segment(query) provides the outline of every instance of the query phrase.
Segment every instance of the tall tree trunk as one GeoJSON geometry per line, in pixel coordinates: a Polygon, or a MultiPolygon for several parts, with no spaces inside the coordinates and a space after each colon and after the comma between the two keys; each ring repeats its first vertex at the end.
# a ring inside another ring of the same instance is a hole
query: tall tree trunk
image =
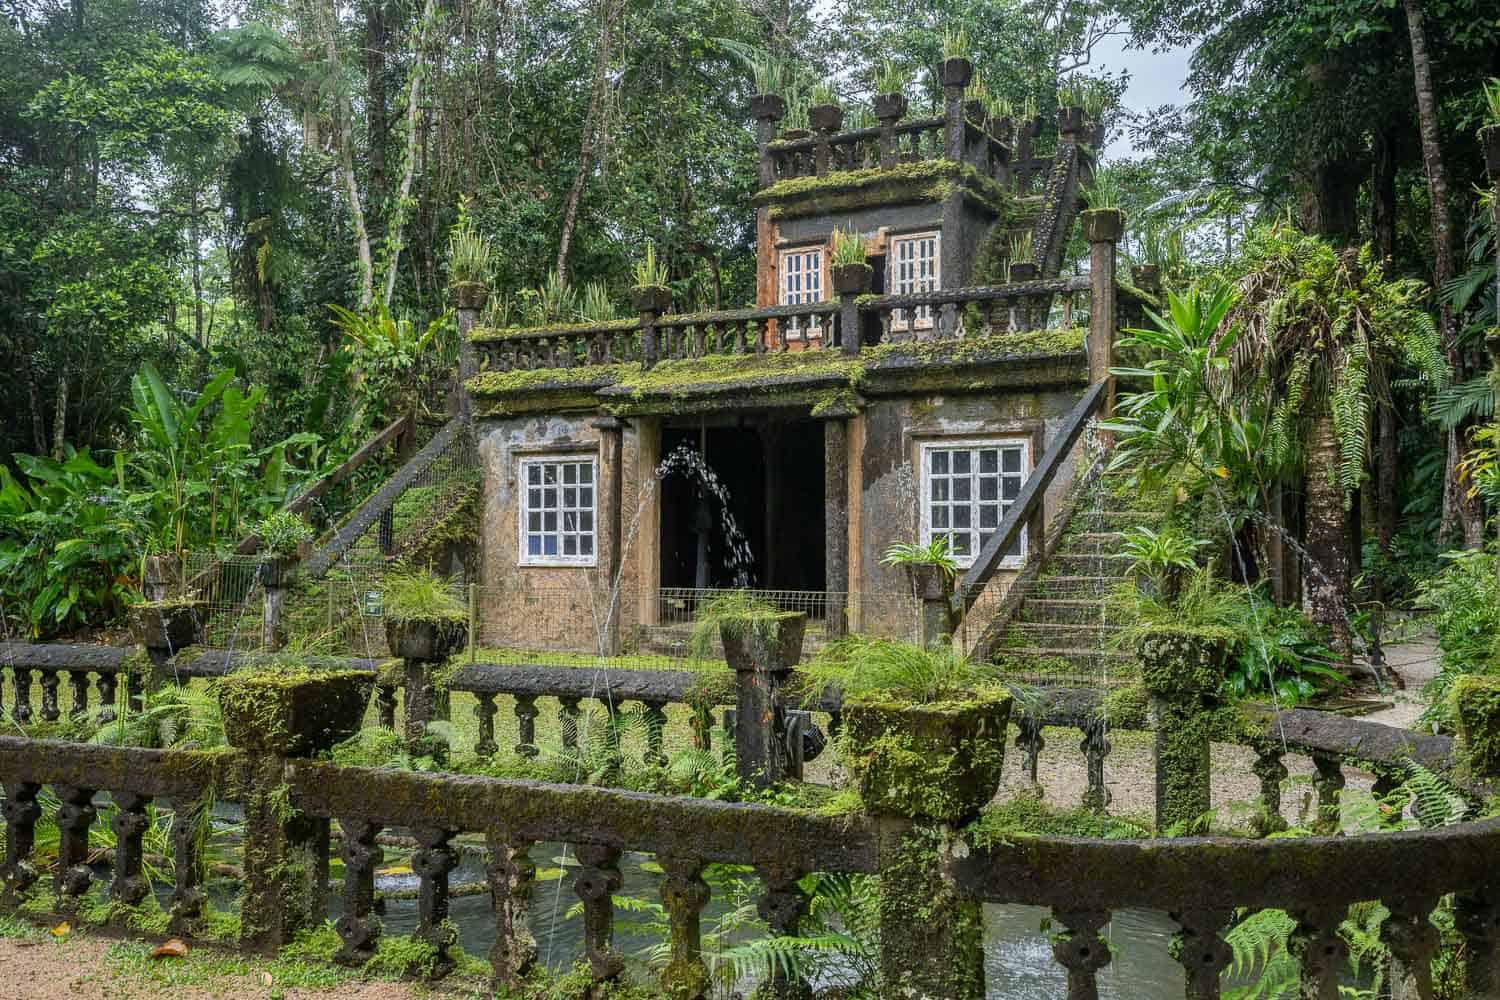
{"type": "Polygon", "coordinates": [[[1326,411],[1313,420],[1309,435],[1304,476],[1305,504],[1304,533],[1306,556],[1302,568],[1304,608],[1310,619],[1328,630],[1333,649],[1348,661],[1353,654],[1345,597],[1350,593],[1349,520],[1342,491],[1334,475],[1340,453],[1331,415],[1326,411]]]}
{"type": "Polygon", "coordinates": [[[386,66],[386,37],[384,0],[367,0],[365,68],[366,72],[366,115],[369,140],[370,176],[370,227],[376,232],[380,231],[382,199],[387,196],[387,150],[389,131],[385,74],[386,66]]]}
{"type": "MultiPolygon", "coordinates": [[[[360,311],[368,311],[374,303],[374,285],[373,262],[366,220],[354,170],[352,152],[353,139],[352,130],[353,111],[347,94],[341,91],[337,103],[335,132],[337,140],[340,169],[356,240],[361,279],[360,311]]],[[[330,3],[321,15],[328,19],[323,26],[324,44],[328,72],[338,74],[341,65],[336,42],[337,4],[330,3]]]]}
{"type": "Polygon", "coordinates": [[[623,3],[618,0],[599,0],[600,36],[595,65],[592,90],[583,128],[578,169],[566,201],[555,271],[564,284],[568,277],[567,262],[582,193],[595,149],[595,139],[606,88],[608,68],[615,20],[623,8],[623,3]]]}
{"type": "Polygon", "coordinates": [[[200,346],[206,346],[202,285],[200,244],[201,238],[198,211],[198,191],[196,183],[192,186],[190,201],[190,213],[189,237],[192,248],[192,268],[191,279],[194,301],[195,338],[200,346]]]}
{"type": "MultiPolygon", "coordinates": [[[[1439,115],[1421,0],[1403,0],[1411,44],[1419,130],[1424,166],[1428,182],[1434,263],[1434,286],[1441,289],[1453,278],[1455,265],[1452,220],[1448,205],[1448,184],[1441,146],[1439,115]]],[[[1482,521],[1472,504],[1466,504],[1457,469],[1463,436],[1450,433],[1444,469],[1444,498],[1440,538],[1451,538],[1455,525],[1462,530],[1466,547],[1476,547],[1482,543],[1482,521]]],[[[1450,306],[1440,303],[1439,330],[1443,346],[1456,377],[1461,377],[1461,362],[1456,319],[1450,306]]]]}
{"type": "MultiPolygon", "coordinates": [[[[1376,472],[1376,515],[1378,548],[1384,560],[1389,563],[1392,553],[1392,545],[1397,525],[1398,460],[1396,418],[1394,406],[1382,402],[1378,407],[1378,462],[1376,472]]],[[[1376,600],[1384,603],[1386,597],[1384,572],[1375,574],[1376,600]]]]}
{"type": "Polygon", "coordinates": [[[20,345],[19,356],[23,379],[26,385],[31,409],[33,445],[33,453],[39,455],[47,453],[47,437],[43,409],[44,405],[40,385],[37,380],[34,366],[32,345],[27,341],[20,345]]]}
{"type": "Polygon", "coordinates": [[[1393,258],[1397,207],[1396,179],[1397,167],[1397,131],[1391,127],[1376,132],[1373,149],[1374,157],[1371,180],[1371,228],[1375,249],[1382,262],[1393,258]]]}
{"type": "Polygon", "coordinates": [[[53,423],[51,455],[57,461],[63,460],[66,440],[66,428],[69,399],[69,378],[67,365],[65,363],[59,366],[53,423]]]}
{"type": "Polygon", "coordinates": [[[407,105],[407,140],[402,179],[387,218],[388,226],[386,241],[388,261],[382,300],[388,309],[393,298],[400,255],[403,247],[410,192],[416,167],[421,118],[421,84],[426,70],[427,32],[434,16],[434,0],[426,0],[420,24],[416,36],[416,57],[411,74],[407,105]]]}

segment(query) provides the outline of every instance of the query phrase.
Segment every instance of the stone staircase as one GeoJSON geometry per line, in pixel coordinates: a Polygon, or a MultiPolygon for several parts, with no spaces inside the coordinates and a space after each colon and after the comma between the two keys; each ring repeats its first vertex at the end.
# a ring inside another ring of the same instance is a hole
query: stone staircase
{"type": "Polygon", "coordinates": [[[1121,553],[1122,532],[1135,525],[1159,523],[1162,513],[1130,509],[1130,501],[1105,486],[1099,490],[1097,504],[1102,510],[1078,509],[1053,555],[1028,587],[1006,626],[992,658],[1017,680],[1034,684],[1095,687],[1107,681],[1110,685],[1132,681],[1139,675],[1132,653],[1114,646],[1119,625],[1110,618],[1106,597],[1123,577],[1130,559],[1121,553]]]}

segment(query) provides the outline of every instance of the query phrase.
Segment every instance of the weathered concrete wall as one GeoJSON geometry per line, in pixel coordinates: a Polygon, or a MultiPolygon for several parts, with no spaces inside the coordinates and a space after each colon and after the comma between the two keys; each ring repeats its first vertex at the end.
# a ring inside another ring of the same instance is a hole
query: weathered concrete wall
{"type": "MultiPolygon", "coordinates": [[[[1077,400],[1076,393],[1065,390],[966,396],[934,396],[873,400],[858,420],[859,430],[851,436],[852,489],[858,498],[851,506],[851,518],[856,520],[850,564],[851,588],[857,592],[851,625],[860,631],[907,637],[913,621],[911,603],[901,598],[911,590],[905,573],[880,565],[881,556],[892,542],[918,540],[920,509],[919,445],[953,439],[1001,436],[1027,437],[1030,441],[1030,462],[1034,466],[1077,400]]],[[[976,634],[1016,573],[1002,570],[975,606],[966,627],[976,634]]],[[[1050,519],[1073,480],[1071,459],[1050,485],[1045,501],[1045,514],[1050,519]]]]}
{"type": "MultiPolygon", "coordinates": [[[[477,426],[478,447],[484,480],[484,495],[481,510],[480,602],[481,644],[537,649],[594,652],[609,615],[624,623],[620,633],[627,634],[637,615],[638,547],[628,535],[639,504],[641,475],[638,469],[639,442],[635,428],[628,425],[622,431],[620,503],[614,508],[612,490],[606,488],[608,453],[592,414],[487,420],[477,426]],[[520,566],[520,463],[523,458],[552,454],[595,458],[599,464],[596,506],[596,565],[587,567],[520,566]],[[620,533],[621,563],[617,598],[612,593],[615,582],[605,558],[612,548],[611,533],[620,533]]],[[[655,524],[641,525],[637,532],[655,531],[655,524]]]]}

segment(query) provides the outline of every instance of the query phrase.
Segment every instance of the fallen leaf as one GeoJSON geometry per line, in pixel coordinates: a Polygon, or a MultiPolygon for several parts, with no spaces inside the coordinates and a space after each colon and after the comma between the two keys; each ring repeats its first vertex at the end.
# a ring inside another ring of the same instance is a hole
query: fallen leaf
{"type": "Polygon", "coordinates": [[[51,933],[54,938],[62,938],[67,936],[71,932],[71,927],[69,923],[64,921],[51,928],[51,933]]]}
{"type": "Polygon", "coordinates": [[[166,958],[185,958],[189,950],[185,942],[177,938],[172,938],[155,948],[151,953],[151,957],[155,959],[166,958]]]}

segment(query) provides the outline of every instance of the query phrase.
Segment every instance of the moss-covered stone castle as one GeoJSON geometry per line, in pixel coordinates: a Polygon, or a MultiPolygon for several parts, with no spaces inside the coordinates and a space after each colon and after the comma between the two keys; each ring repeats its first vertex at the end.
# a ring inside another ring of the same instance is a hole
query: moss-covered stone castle
{"type": "Polygon", "coordinates": [[[676,315],[667,288],[636,288],[637,319],[595,325],[492,329],[474,326],[477,309],[459,310],[467,336],[463,375],[485,482],[479,562],[485,621],[507,633],[481,636],[483,642],[537,648],[615,651],[674,642],[704,589],[750,585],[821,621],[827,635],[849,629],[905,635],[913,629],[913,587],[905,574],[880,562],[890,544],[947,537],[971,587],[1001,593],[1069,485],[1072,461],[1063,461],[1004,552],[985,550],[1088,387],[1106,379],[1117,309],[1113,259],[1119,224],[1091,225],[1087,245],[1073,233],[1101,130],[1077,108],[1059,109],[1056,126],[992,118],[963,95],[973,70],[965,59],[942,64],[945,104],[940,114],[912,118],[900,94],[875,99],[877,126],[844,131],[838,106],[813,107],[810,131],[779,131],[786,104],[775,94],[752,99],[759,151],[757,304],[753,309],[676,315]],[[1088,253],[1091,273],[1060,278],[1064,259],[1088,253]],[[844,242],[857,235],[865,264],[846,245],[834,261],[835,230],[844,242]]]}

